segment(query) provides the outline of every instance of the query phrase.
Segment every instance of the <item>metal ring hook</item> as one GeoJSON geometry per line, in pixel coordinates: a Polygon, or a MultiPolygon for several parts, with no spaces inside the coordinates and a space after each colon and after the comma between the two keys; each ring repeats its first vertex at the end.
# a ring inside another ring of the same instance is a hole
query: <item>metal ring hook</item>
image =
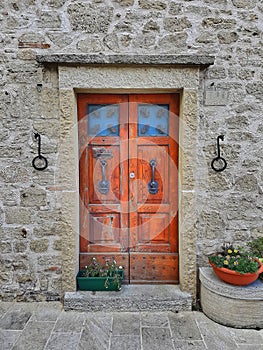
{"type": "Polygon", "coordinates": [[[227,164],[226,160],[222,157],[221,158],[220,151],[220,147],[219,140],[222,139],[220,140],[224,141],[224,135],[219,135],[217,138],[217,153],[218,153],[217,157],[212,160],[211,165],[212,169],[217,172],[221,172],[225,170],[227,166],[227,164]],[[215,167],[215,162],[219,162],[217,161],[221,162],[220,161],[224,164],[220,167],[215,167]]]}
{"type": "Polygon", "coordinates": [[[41,171],[46,169],[48,165],[48,163],[47,159],[43,156],[41,154],[41,135],[37,132],[33,134],[36,141],[38,138],[38,156],[35,157],[32,162],[32,166],[37,170],[41,171]],[[37,165],[37,161],[39,160],[41,161],[43,165],[37,165]]]}

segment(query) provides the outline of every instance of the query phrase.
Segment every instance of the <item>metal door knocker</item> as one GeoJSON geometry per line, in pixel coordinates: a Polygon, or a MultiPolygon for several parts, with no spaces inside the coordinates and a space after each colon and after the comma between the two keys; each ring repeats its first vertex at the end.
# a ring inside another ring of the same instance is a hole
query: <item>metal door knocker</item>
{"type": "Polygon", "coordinates": [[[224,135],[221,135],[217,137],[217,157],[212,160],[211,165],[212,169],[217,172],[221,172],[226,169],[227,165],[227,164],[226,160],[222,157],[220,155],[220,146],[219,142],[220,138],[223,142],[224,138],[224,135]]]}
{"type": "Polygon", "coordinates": [[[148,190],[150,194],[157,194],[158,192],[158,183],[155,179],[155,174],[156,162],[153,158],[150,162],[150,165],[152,169],[152,176],[151,180],[148,184],[148,190]]]}
{"type": "Polygon", "coordinates": [[[99,192],[103,194],[107,194],[109,192],[110,184],[108,180],[106,178],[106,172],[107,160],[100,160],[101,169],[102,173],[102,179],[99,183],[98,186],[99,192]]]}
{"type": "Polygon", "coordinates": [[[41,137],[39,133],[35,133],[34,136],[35,140],[39,139],[38,140],[38,156],[35,157],[32,162],[32,166],[37,170],[42,171],[46,169],[48,165],[48,163],[47,159],[43,156],[41,154],[41,137]]]}

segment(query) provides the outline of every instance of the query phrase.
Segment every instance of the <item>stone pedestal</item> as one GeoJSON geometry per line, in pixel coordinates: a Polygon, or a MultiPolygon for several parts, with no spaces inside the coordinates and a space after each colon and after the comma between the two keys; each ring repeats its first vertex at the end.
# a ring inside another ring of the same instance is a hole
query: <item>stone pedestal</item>
{"type": "Polygon", "coordinates": [[[199,268],[199,276],[201,283],[201,304],[203,312],[214,321],[224,325],[236,328],[263,328],[263,283],[259,280],[247,286],[234,286],[221,281],[214,273],[211,267],[199,268]]]}

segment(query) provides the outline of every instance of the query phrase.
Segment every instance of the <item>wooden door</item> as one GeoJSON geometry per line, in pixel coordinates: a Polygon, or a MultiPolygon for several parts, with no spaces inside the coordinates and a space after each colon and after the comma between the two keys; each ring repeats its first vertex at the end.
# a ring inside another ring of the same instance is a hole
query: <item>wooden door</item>
{"type": "Polygon", "coordinates": [[[100,94],[78,94],[80,180],[80,267],[87,265],[94,255],[101,261],[113,255],[119,264],[125,267],[125,280],[133,283],[178,283],[178,235],[177,231],[178,179],[177,171],[178,159],[178,128],[179,94],[106,95],[100,94]]]}

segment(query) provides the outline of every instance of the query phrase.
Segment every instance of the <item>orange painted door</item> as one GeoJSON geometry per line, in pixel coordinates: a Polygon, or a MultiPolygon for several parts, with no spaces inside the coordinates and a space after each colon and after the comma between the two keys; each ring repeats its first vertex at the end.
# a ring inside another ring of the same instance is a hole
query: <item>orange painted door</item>
{"type": "Polygon", "coordinates": [[[132,283],[178,283],[178,218],[177,214],[178,198],[178,128],[179,94],[106,95],[100,94],[78,94],[78,100],[80,177],[80,268],[88,264],[93,256],[101,261],[113,255],[119,264],[125,267],[125,281],[132,283]]]}

